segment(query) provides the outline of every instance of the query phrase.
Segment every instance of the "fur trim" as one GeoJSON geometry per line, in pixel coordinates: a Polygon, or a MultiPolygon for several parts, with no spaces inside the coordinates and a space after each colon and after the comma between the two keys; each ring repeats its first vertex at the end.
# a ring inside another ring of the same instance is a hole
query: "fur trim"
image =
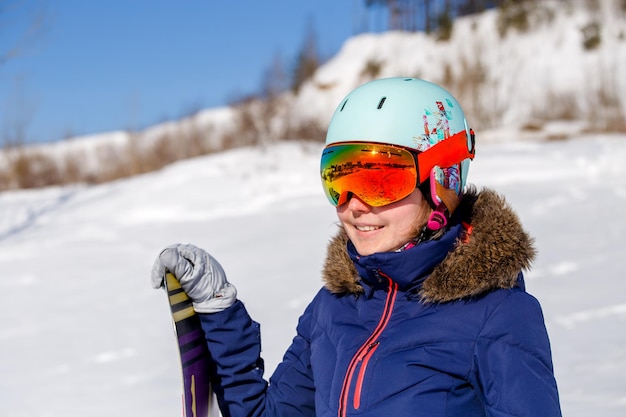
{"type": "MultiPolygon", "coordinates": [[[[484,189],[480,192],[470,187],[464,195],[457,210],[462,221],[471,225],[472,231],[463,241],[458,240],[454,247],[443,261],[437,265],[431,274],[424,282],[419,294],[423,302],[446,302],[479,295],[496,288],[511,288],[516,285],[519,272],[524,269],[529,269],[536,254],[533,239],[524,231],[517,215],[503,198],[492,190],[484,189]]],[[[358,294],[363,292],[358,274],[346,251],[347,236],[342,227],[335,237],[330,241],[323,270],[323,277],[326,287],[333,293],[349,293],[358,294]]]]}
{"type": "Polygon", "coordinates": [[[347,252],[346,246],[348,241],[348,237],[342,226],[336,235],[330,242],[327,249],[327,255],[322,274],[327,289],[333,293],[339,294],[344,293],[360,294],[364,292],[363,287],[359,284],[360,279],[356,270],[347,252]]]}

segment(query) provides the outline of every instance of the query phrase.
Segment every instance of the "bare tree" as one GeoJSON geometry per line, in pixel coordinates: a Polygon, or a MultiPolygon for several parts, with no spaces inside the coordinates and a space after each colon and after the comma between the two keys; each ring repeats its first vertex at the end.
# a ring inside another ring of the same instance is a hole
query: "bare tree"
{"type": "Polygon", "coordinates": [[[290,85],[290,78],[286,69],[280,52],[277,52],[274,57],[270,66],[263,75],[262,84],[262,96],[267,99],[271,99],[288,90],[290,85]]]}
{"type": "Polygon", "coordinates": [[[485,11],[487,8],[487,3],[491,3],[493,7],[497,6],[501,2],[495,2],[493,1],[489,2],[486,0],[466,0],[460,4],[457,8],[457,12],[458,16],[468,15],[485,11]]]}
{"type": "Polygon", "coordinates": [[[423,0],[423,7],[424,25],[424,29],[426,33],[430,33],[432,31],[431,18],[430,14],[431,12],[431,0],[423,0]]]}
{"type": "Polygon", "coordinates": [[[40,37],[44,30],[46,22],[46,14],[42,7],[38,4],[30,4],[25,0],[0,0],[0,37],[7,39],[5,33],[10,30],[15,31],[15,33],[8,44],[0,46],[0,66],[17,57],[33,42],[40,37]]]}
{"type": "Polygon", "coordinates": [[[411,31],[424,30],[427,34],[439,29],[441,24],[450,25],[456,17],[481,12],[489,8],[499,7],[503,4],[508,3],[520,4],[537,0],[364,0],[365,8],[371,12],[380,14],[382,10],[387,12],[387,30],[394,30],[411,31]]]}
{"type": "Polygon", "coordinates": [[[304,82],[310,78],[321,64],[317,46],[317,37],[312,23],[309,23],[305,37],[304,43],[296,60],[292,83],[292,90],[297,93],[304,82]]]}
{"type": "Polygon", "coordinates": [[[418,4],[421,0],[365,0],[365,5],[369,10],[386,8],[388,12],[388,23],[387,25],[389,30],[413,31],[417,30],[418,4]]]}
{"type": "MultiPolygon", "coordinates": [[[[25,0],[20,1],[14,0],[0,0],[0,38],[7,39],[6,43],[0,43],[0,66],[21,55],[31,43],[43,33],[45,14],[39,5],[39,1],[35,0],[35,5],[25,0]]],[[[3,103],[5,108],[1,113],[4,119],[1,133],[2,145],[6,147],[14,147],[21,146],[26,142],[27,128],[31,124],[34,112],[34,106],[28,101],[24,92],[24,83],[22,78],[18,76],[14,82],[14,89],[8,98],[8,103],[3,103]]]]}
{"type": "Polygon", "coordinates": [[[15,148],[23,146],[27,141],[28,127],[31,125],[34,113],[34,105],[28,99],[25,92],[23,80],[18,76],[14,82],[14,88],[11,90],[7,100],[10,104],[5,105],[2,112],[3,120],[3,125],[1,135],[3,147],[10,148],[15,148]]]}

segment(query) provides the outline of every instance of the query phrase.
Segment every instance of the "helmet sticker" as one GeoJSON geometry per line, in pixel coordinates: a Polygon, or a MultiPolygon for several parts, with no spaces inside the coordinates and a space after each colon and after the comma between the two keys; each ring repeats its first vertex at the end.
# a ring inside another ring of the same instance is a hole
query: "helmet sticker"
{"type": "MultiPolygon", "coordinates": [[[[415,138],[416,140],[416,148],[420,151],[425,151],[433,145],[450,137],[451,135],[449,121],[453,119],[451,112],[447,110],[442,101],[435,101],[435,109],[429,108],[425,108],[422,116],[423,124],[423,134],[415,138]]],[[[446,103],[450,109],[454,107],[450,100],[446,98],[446,103]]]]}

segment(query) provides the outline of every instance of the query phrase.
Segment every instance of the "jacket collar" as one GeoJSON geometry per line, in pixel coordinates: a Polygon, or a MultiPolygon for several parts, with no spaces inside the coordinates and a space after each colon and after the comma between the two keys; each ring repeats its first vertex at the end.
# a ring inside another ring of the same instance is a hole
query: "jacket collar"
{"type": "Polygon", "coordinates": [[[386,276],[394,280],[402,291],[407,291],[421,284],[424,280],[433,270],[435,266],[444,260],[448,253],[452,249],[462,227],[457,224],[444,234],[441,239],[424,242],[410,249],[397,252],[386,252],[378,253],[368,256],[360,256],[351,241],[347,241],[347,252],[358,274],[362,279],[361,283],[375,285],[382,281],[381,276],[386,276]]]}
{"type": "Polygon", "coordinates": [[[342,227],[328,245],[327,256],[323,270],[323,278],[329,291],[339,294],[343,293],[362,294],[366,289],[377,285],[381,273],[390,277],[405,291],[416,292],[419,298],[426,302],[446,302],[479,295],[496,288],[510,288],[518,284],[518,276],[521,270],[529,268],[535,256],[533,240],[523,229],[518,217],[503,197],[488,189],[478,192],[473,188],[469,188],[456,211],[461,222],[471,226],[471,233],[465,233],[461,224],[453,225],[440,239],[423,242],[412,248],[401,252],[378,253],[368,256],[359,256],[342,227]]]}

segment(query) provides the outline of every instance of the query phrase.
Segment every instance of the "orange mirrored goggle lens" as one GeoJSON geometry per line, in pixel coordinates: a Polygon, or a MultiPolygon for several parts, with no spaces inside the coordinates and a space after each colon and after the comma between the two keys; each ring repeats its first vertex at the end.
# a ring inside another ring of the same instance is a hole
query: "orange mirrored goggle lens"
{"type": "Polygon", "coordinates": [[[321,174],[323,187],[328,200],[335,206],[339,206],[348,201],[351,195],[355,195],[369,206],[383,206],[400,200],[408,196],[418,186],[418,176],[415,156],[408,150],[400,147],[373,143],[342,143],[328,146],[324,149],[321,159],[321,174]]]}
{"type": "Polygon", "coordinates": [[[428,180],[434,167],[447,168],[460,163],[466,159],[473,159],[475,154],[475,138],[471,129],[469,135],[463,130],[435,144],[422,152],[399,146],[366,142],[348,142],[329,145],[323,151],[321,161],[321,174],[323,187],[328,200],[335,206],[340,206],[349,200],[350,196],[354,194],[370,206],[382,206],[396,202],[406,197],[422,182],[428,180]]]}

